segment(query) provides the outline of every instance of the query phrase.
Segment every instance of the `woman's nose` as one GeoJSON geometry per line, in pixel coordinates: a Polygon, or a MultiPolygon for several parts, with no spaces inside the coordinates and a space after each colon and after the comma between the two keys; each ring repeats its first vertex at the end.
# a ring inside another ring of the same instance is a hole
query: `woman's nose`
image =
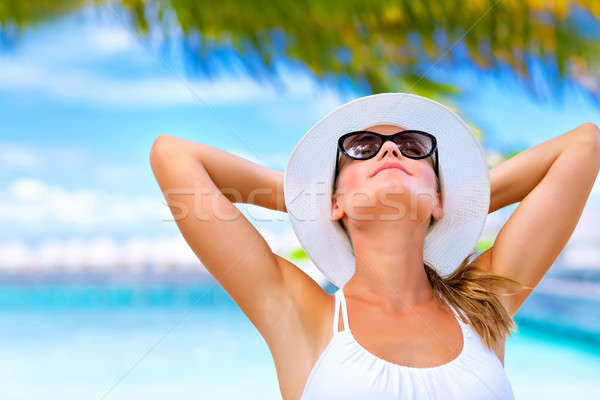
{"type": "Polygon", "coordinates": [[[379,151],[378,156],[379,161],[390,153],[397,158],[401,158],[401,153],[396,143],[390,140],[386,140],[383,144],[379,151]]]}

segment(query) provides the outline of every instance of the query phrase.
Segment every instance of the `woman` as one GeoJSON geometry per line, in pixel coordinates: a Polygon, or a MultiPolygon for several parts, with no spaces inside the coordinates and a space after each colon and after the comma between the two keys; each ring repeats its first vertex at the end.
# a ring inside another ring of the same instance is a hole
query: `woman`
{"type": "Polygon", "coordinates": [[[281,393],[284,399],[513,399],[513,393],[503,369],[505,336],[514,325],[513,316],[556,259],[574,230],[600,168],[600,142],[598,128],[589,122],[517,155],[488,172],[481,146],[467,125],[453,111],[429,99],[411,94],[389,93],[357,98],[326,115],[303,137],[290,157],[285,175],[213,147],[164,135],[155,139],[150,156],[151,166],[182,234],[202,263],[235,301],[265,339],[275,363],[281,393]],[[287,212],[297,236],[315,265],[339,288],[332,297],[311,278],[287,260],[273,253],[263,238],[232,203],[238,201],[287,212]],[[499,233],[493,246],[472,260],[474,246],[484,226],[486,215],[515,202],[521,202],[499,233]]]}

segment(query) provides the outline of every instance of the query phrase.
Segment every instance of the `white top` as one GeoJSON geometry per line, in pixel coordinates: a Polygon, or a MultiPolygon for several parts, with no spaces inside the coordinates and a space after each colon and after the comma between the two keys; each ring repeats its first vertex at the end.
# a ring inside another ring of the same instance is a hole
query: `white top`
{"type": "Polygon", "coordinates": [[[301,400],[334,400],[338,399],[351,400],[366,399],[389,400],[407,399],[514,400],[514,395],[504,369],[497,355],[484,345],[475,331],[458,317],[455,309],[446,301],[452,310],[461,328],[463,339],[463,346],[460,354],[450,362],[434,367],[410,367],[397,364],[379,358],[360,345],[354,338],[350,330],[345,297],[341,288],[335,294],[335,307],[333,323],[333,336],[311,371],[307,380],[301,400]],[[338,331],[340,301],[342,306],[344,330],[338,331]]]}

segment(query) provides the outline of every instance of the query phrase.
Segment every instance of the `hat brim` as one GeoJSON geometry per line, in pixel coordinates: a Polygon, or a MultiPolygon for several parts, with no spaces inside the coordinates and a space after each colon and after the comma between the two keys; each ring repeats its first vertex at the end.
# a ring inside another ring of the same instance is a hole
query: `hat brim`
{"type": "Polygon", "coordinates": [[[433,134],[437,139],[440,184],[443,200],[443,218],[437,221],[426,235],[423,252],[424,262],[436,270],[441,277],[448,277],[474,248],[485,225],[490,203],[490,179],[484,152],[477,138],[467,124],[451,109],[429,98],[407,93],[383,93],[358,98],[336,108],[317,122],[300,140],[289,158],[284,175],[284,194],[287,211],[294,231],[302,247],[318,269],[337,287],[343,286],[355,272],[355,259],[350,240],[338,222],[331,219],[331,199],[338,138],[344,133],[382,124],[400,125],[410,129],[419,129],[433,134]]]}

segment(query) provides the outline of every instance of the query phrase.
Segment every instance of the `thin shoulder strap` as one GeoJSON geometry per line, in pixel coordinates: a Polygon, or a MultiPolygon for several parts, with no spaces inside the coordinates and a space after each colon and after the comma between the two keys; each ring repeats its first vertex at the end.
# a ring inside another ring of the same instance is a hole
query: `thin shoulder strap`
{"type": "Polygon", "coordinates": [[[351,329],[349,327],[348,319],[349,321],[347,310],[347,306],[344,293],[342,288],[341,287],[339,291],[339,295],[342,307],[343,317],[343,323],[344,327],[343,331],[351,329]]]}
{"type": "Polygon", "coordinates": [[[340,289],[334,294],[335,300],[335,305],[333,323],[333,331],[334,335],[339,332],[340,332],[344,331],[348,329],[348,317],[346,305],[345,298],[341,289],[340,289]],[[340,305],[342,306],[343,318],[343,330],[339,331],[339,318],[340,312],[339,314],[340,305]]]}
{"type": "Polygon", "coordinates": [[[333,325],[332,327],[334,336],[337,333],[339,324],[339,307],[340,303],[339,298],[339,291],[335,292],[334,296],[335,302],[334,311],[333,325]]]}

